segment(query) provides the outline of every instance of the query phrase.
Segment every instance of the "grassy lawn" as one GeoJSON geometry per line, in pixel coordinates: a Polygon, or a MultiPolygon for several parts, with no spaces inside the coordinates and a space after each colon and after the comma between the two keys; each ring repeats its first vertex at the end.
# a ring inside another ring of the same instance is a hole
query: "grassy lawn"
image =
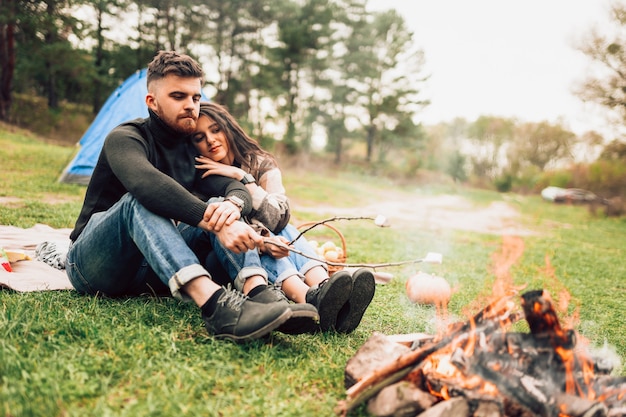
{"type": "MultiPolygon", "coordinates": [[[[449,307],[451,317],[461,320],[486,305],[500,279],[494,266],[496,255],[502,252],[503,237],[467,231],[431,230],[409,226],[380,229],[366,222],[348,222],[339,224],[349,246],[349,262],[381,262],[414,259],[434,250],[443,253],[442,266],[408,265],[385,269],[396,277],[387,285],[378,286],[375,298],[360,327],[351,335],[328,334],[289,336],[276,333],[268,339],[243,345],[213,340],[206,333],[196,307],[170,299],[141,298],[116,300],[79,296],[70,291],[23,294],[0,290],[0,415],[8,416],[329,416],[346,391],[343,385],[345,363],[375,330],[389,334],[437,331],[434,308],[410,304],[403,289],[407,277],[420,269],[444,276],[455,289],[449,307]]],[[[383,178],[295,169],[285,172],[285,180],[298,220],[317,220],[333,214],[332,209],[322,217],[297,208],[319,204],[332,207],[356,207],[369,204],[392,190],[397,194],[452,192],[481,205],[504,200],[522,213],[521,222],[537,234],[522,237],[524,253],[510,268],[506,283],[519,290],[546,288],[557,301],[570,301],[561,321],[574,325],[582,340],[597,348],[607,344],[621,358],[626,358],[626,219],[593,218],[583,207],[550,205],[536,196],[516,196],[462,189],[427,190],[416,186],[397,186],[383,178]]],[[[72,227],[82,201],[84,187],[56,183],[58,177],[76,149],[46,144],[30,134],[0,126],[0,223],[28,227],[40,222],[56,227],[72,227]]],[[[366,416],[364,406],[351,415],[366,416]]],[[[626,375],[620,366],[616,372],[626,375]]]]}

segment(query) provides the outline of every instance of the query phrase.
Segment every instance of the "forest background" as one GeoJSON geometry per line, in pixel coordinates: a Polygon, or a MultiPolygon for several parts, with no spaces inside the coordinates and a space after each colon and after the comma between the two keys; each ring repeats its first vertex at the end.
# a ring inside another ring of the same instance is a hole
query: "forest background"
{"type": "MultiPolygon", "coordinates": [[[[606,138],[597,132],[574,133],[558,123],[531,122],[486,115],[471,121],[459,119],[427,127],[413,121],[429,102],[423,91],[429,77],[424,71],[425,59],[403,17],[394,10],[369,12],[366,0],[181,0],[177,1],[157,0],[50,0],[44,1],[0,0],[0,120],[29,129],[54,141],[75,145],[112,91],[132,73],[146,66],[158,49],[176,50],[197,58],[207,72],[205,90],[211,100],[225,105],[264,146],[284,158],[295,157],[297,161],[324,161],[344,168],[416,182],[462,183],[505,191],[536,192],[549,185],[590,189],[605,198],[626,196],[626,143],[621,137],[606,138]]],[[[598,69],[576,88],[579,99],[599,104],[611,114],[613,123],[626,125],[626,6],[617,0],[610,11],[611,26],[602,33],[591,31],[579,47],[598,69]]]]}

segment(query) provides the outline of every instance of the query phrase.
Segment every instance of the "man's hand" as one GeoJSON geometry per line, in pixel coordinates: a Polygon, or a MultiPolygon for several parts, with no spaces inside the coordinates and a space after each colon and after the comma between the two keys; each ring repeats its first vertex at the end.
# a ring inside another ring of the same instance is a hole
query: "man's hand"
{"type": "Polygon", "coordinates": [[[263,246],[260,247],[260,251],[264,254],[267,254],[271,256],[276,259],[280,259],[289,255],[289,250],[284,246],[288,246],[289,240],[282,236],[273,236],[264,239],[263,246]],[[272,244],[271,242],[276,242],[280,244],[278,245],[272,244]]]}
{"type": "Polygon", "coordinates": [[[236,253],[241,253],[256,247],[260,247],[263,243],[263,237],[253,230],[254,229],[244,222],[238,221],[230,225],[225,226],[219,231],[215,232],[217,237],[224,247],[236,253]]]}
{"type": "Polygon", "coordinates": [[[224,201],[220,202],[215,202],[209,204],[206,210],[202,221],[197,226],[203,229],[212,232],[218,232],[225,226],[231,225],[241,218],[240,208],[230,201],[224,201]]]}
{"type": "Polygon", "coordinates": [[[238,181],[242,179],[246,172],[237,167],[221,163],[204,156],[197,156],[196,159],[196,168],[207,170],[202,174],[202,178],[205,178],[210,175],[219,175],[232,178],[238,181]]]}

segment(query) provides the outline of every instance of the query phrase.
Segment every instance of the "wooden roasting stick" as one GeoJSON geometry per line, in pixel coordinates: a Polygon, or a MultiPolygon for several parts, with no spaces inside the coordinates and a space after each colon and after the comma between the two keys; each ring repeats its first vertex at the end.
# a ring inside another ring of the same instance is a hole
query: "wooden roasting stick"
{"type": "Polygon", "coordinates": [[[358,268],[362,267],[375,269],[379,268],[397,266],[416,263],[429,262],[425,258],[402,261],[379,263],[346,263],[330,261],[316,256],[312,256],[283,243],[265,238],[264,241],[265,244],[270,244],[285,249],[309,259],[319,261],[331,266],[339,267],[358,268]]]}
{"type": "Polygon", "coordinates": [[[319,221],[312,224],[304,229],[293,239],[287,245],[291,245],[301,237],[307,232],[312,229],[318,226],[323,225],[330,222],[340,220],[374,220],[376,225],[380,227],[387,226],[385,218],[381,216],[377,217],[365,216],[352,216],[346,217],[340,216],[337,216],[319,221]]]}
{"type": "Polygon", "coordinates": [[[346,416],[348,412],[375,395],[386,386],[400,380],[410,373],[413,369],[412,365],[417,364],[433,353],[445,347],[460,336],[469,337],[469,332],[478,327],[499,327],[505,322],[512,323],[511,312],[515,306],[511,297],[504,297],[497,300],[478,313],[470,320],[460,325],[452,326],[449,333],[438,340],[400,356],[396,361],[380,368],[362,378],[346,391],[347,399],[339,402],[336,412],[342,416],[346,416]]]}

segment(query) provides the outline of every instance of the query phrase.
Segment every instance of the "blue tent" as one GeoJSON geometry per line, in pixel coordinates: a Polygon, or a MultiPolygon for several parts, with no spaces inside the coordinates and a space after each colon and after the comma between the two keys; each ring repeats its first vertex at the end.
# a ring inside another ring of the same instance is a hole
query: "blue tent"
{"type": "MultiPolygon", "coordinates": [[[[148,117],[148,111],[145,99],[147,92],[146,75],[148,70],[145,68],[136,72],[132,75],[111,94],[88,129],[79,141],[80,148],[77,154],[64,170],[59,179],[60,182],[87,185],[97,161],[105,139],[109,132],[121,123],[141,117],[148,117]]],[[[207,98],[203,95],[202,99],[207,102],[207,98]]]]}

